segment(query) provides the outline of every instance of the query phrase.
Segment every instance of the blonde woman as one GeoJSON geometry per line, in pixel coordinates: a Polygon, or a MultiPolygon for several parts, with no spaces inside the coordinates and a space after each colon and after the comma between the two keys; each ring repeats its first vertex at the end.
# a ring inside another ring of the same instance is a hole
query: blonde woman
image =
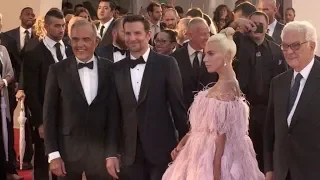
{"type": "Polygon", "coordinates": [[[210,37],[206,45],[204,62],[209,73],[217,72],[219,75],[219,79],[213,87],[198,93],[190,109],[190,119],[191,129],[172,152],[173,163],[169,167],[163,177],[163,180],[260,180],[264,180],[265,178],[262,172],[260,172],[252,142],[248,135],[249,108],[245,100],[241,95],[239,85],[232,67],[232,61],[236,53],[236,47],[232,36],[235,31],[230,27],[221,31],[220,33],[210,37]]]}

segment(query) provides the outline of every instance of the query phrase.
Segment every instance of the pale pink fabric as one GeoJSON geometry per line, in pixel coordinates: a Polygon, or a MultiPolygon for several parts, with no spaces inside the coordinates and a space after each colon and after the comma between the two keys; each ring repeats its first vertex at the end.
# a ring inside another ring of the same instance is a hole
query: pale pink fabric
{"type": "Polygon", "coordinates": [[[222,158],[221,176],[221,180],[264,180],[264,176],[258,167],[252,142],[248,136],[249,108],[244,98],[238,98],[232,101],[223,101],[213,98],[206,97],[208,91],[207,90],[198,93],[190,110],[191,134],[186,144],[174,162],[169,166],[162,179],[165,180],[214,180],[214,170],[213,166],[215,150],[215,139],[218,133],[220,134],[225,133],[227,138],[225,146],[224,154],[222,158]]]}

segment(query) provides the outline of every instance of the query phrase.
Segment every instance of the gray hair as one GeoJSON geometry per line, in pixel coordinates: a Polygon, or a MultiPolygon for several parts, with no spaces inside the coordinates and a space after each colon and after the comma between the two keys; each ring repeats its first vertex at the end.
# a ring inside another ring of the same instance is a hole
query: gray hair
{"type": "Polygon", "coordinates": [[[317,42],[318,38],[317,37],[317,33],[315,28],[310,22],[304,21],[294,21],[285,25],[285,26],[283,30],[281,35],[281,39],[283,40],[284,34],[288,32],[297,32],[301,33],[305,36],[305,40],[310,42],[314,42],[317,47],[317,42]]]}
{"type": "Polygon", "coordinates": [[[170,11],[174,13],[176,17],[176,18],[180,19],[178,12],[173,8],[169,8],[163,13],[163,17],[167,12],[171,12],[170,11]]]}
{"type": "Polygon", "coordinates": [[[189,30],[195,27],[197,27],[198,24],[203,23],[208,26],[209,29],[209,27],[206,20],[202,18],[198,17],[194,18],[193,18],[189,21],[188,26],[187,30],[188,29],[189,30]]]}
{"type": "Polygon", "coordinates": [[[70,35],[72,35],[72,33],[71,33],[73,29],[78,28],[83,26],[87,26],[87,25],[91,27],[94,34],[94,38],[95,37],[99,36],[97,34],[97,30],[96,26],[87,20],[83,19],[80,19],[78,20],[72,24],[70,31],[70,35]]]}

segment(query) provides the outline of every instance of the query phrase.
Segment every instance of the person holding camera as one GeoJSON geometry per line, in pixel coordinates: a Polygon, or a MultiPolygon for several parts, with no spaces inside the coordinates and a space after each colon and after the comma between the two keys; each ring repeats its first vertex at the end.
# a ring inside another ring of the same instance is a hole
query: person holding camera
{"type": "Polygon", "coordinates": [[[250,104],[249,134],[252,140],[256,152],[260,170],[263,171],[263,126],[266,115],[269,96],[269,88],[271,79],[282,72],[286,71],[287,67],[284,60],[283,54],[279,46],[267,37],[268,21],[268,17],[264,12],[256,11],[250,15],[247,19],[240,18],[229,25],[235,29],[242,29],[242,32],[236,32],[234,36],[234,40],[237,46],[238,51],[235,57],[234,67],[241,90],[243,92],[250,104]]]}

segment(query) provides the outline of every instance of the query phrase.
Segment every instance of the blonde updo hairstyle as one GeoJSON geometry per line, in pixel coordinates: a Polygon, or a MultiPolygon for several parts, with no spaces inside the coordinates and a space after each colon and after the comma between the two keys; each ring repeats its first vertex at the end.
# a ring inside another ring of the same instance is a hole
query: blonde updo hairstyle
{"type": "Polygon", "coordinates": [[[207,46],[214,43],[219,46],[220,49],[219,50],[226,55],[229,55],[230,57],[230,62],[229,62],[230,64],[236,54],[237,48],[235,43],[233,40],[233,36],[235,32],[236,31],[232,28],[228,27],[220,31],[219,33],[214,35],[209,38],[207,42],[207,46]]]}

